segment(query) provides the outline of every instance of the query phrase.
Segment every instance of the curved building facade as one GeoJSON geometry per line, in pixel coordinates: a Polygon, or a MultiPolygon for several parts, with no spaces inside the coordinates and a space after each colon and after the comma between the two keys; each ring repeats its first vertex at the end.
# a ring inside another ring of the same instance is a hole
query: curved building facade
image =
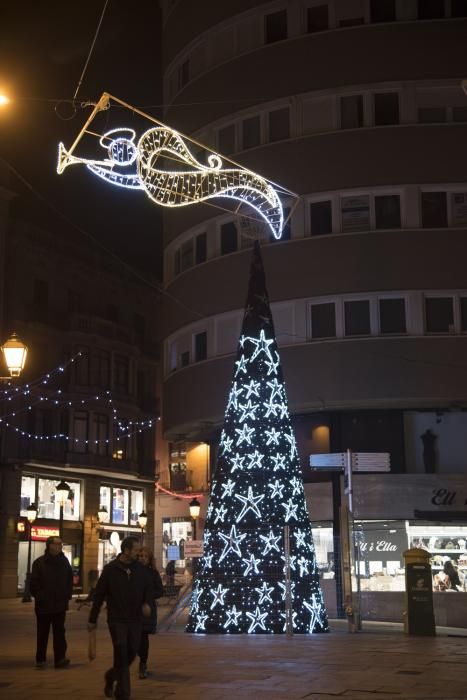
{"type": "MultiPolygon", "coordinates": [[[[467,97],[461,85],[467,74],[467,7],[456,0],[298,0],[267,2],[194,3],[168,0],[163,4],[165,122],[301,196],[280,241],[263,240],[262,249],[276,331],[306,481],[317,481],[308,467],[310,454],[346,450],[390,453],[391,474],[375,478],[375,487],[396,474],[412,480],[417,474],[426,486],[426,511],[447,508],[430,500],[438,487],[456,491],[460,510],[466,509],[457,484],[464,484],[467,470],[462,442],[467,426],[467,277],[464,269],[467,250],[467,97]]],[[[223,416],[243,310],[252,241],[235,216],[203,206],[168,211],[164,220],[164,355],[163,422],[166,438],[173,441],[205,440],[214,444],[223,416]]],[[[387,509],[358,500],[361,518],[384,519],[394,515],[387,509]]],[[[394,518],[410,518],[422,503],[413,498],[394,518]]]]}

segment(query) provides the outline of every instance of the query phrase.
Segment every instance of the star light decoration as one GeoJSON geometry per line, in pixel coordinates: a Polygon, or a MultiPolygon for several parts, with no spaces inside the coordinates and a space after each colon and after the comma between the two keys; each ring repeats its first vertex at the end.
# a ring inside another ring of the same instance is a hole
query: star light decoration
{"type": "Polygon", "coordinates": [[[232,386],[229,394],[208,511],[204,539],[204,556],[199,567],[187,630],[198,633],[285,633],[287,620],[291,620],[294,633],[327,632],[328,625],[320,588],[309,518],[306,507],[299,458],[289,413],[274,329],[265,287],[259,248],[255,246],[250,286],[232,386]],[[289,529],[289,556],[284,549],[284,526],[289,529]],[[285,609],[290,599],[291,605],[290,616],[285,609]]]}
{"type": "Polygon", "coordinates": [[[233,211],[243,214],[244,210],[253,218],[265,223],[274,237],[280,240],[284,224],[284,217],[281,196],[296,199],[297,195],[267,180],[258,174],[195,142],[174,129],[135,108],[104,92],[69,151],[61,142],[59,147],[57,171],[60,175],[71,165],[83,164],[92,174],[110,184],[123,188],[142,191],[156,204],[171,208],[182,207],[198,203],[212,203],[218,207],[220,201],[232,201],[233,211]],[[99,113],[109,108],[114,102],[147,119],[153,125],[138,136],[132,128],[112,128],[99,135],[99,127],[89,127],[99,113]],[[95,140],[106,153],[100,157],[75,156],[75,149],[84,136],[88,142],[93,137],[93,151],[96,151],[95,140]]]}

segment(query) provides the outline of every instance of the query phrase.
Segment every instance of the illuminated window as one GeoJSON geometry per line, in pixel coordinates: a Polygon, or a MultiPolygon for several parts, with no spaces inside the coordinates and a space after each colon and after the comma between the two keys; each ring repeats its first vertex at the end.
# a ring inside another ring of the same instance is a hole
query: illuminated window
{"type": "Polygon", "coordinates": [[[128,524],[129,512],[129,493],[127,489],[112,487],[112,523],[119,524],[128,524]]]}
{"type": "MultiPolygon", "coordinates": [[[[38,518],[60,519],[60,507],[56,497],[56,488],[61,480],[46,479],[38,478],[38,501],[39,509],[38,518]]],[[[65,503],[63,513],[65,519],[74,520],[79,520],[80,516],[80,482],[75,482],[64,479],[70,488],[69,497],[65,503]]]]}
{"type": "Polygon", "coordinates": [[[144,505],[143,492],[140,490],[130,490],[130,525],[139,526],[138,519],[139,514],[144,511],[144,505]]]}
{"type": "Polygon", "coordinates": [[[35,503],[36,499],[36,478],[33,476],[22,476],[21,483],[21,491],[20,514],[22,516],[27,516],[27,508],[31,503],[35,503]]]}

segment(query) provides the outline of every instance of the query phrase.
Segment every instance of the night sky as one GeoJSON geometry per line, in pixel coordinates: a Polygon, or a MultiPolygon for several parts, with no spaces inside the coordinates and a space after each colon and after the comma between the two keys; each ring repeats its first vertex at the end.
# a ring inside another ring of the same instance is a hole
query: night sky
{"type": "MultiPolygon", "coordinates": [[[[70,146],[92,110],[79,107],[73,119],[65,120],[56,115],[68,116],[72,115],[71,103],[106,0],[27,0],[23,2],[2,3],[0,26],[0,91],[11,97],[12,103],[0,110],[0,157],[9,163],[47,202],[65,214],[69,221],[88,232],[129,263],[161,277],[161,210],[142,194],[116,189],[98,180],[82,167],[70,168],[61,177],[56,174],[57,149],[59,140],[70,146]]],[[[160,68],[160,14],[157,0],[109,0],[99,35],[76,101],[96,100],[106,91],[156,117],[160,117],[162,96],[160,68]]],[[[55,229],[68,236],[80,236],[86,246],[91,243],[62,220],[24,186],[10,170],[10,189],[19,194],[12,204],[12,216],[32,219],[40,225],[55,229]]]]}

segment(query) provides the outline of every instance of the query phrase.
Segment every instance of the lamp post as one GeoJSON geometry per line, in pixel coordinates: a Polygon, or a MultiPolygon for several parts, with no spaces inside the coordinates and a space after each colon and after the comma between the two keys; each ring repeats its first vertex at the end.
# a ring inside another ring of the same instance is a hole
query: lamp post
{"type": "Polygon", "coordinates": [[[108,522],[109,516],[108,510],[107,510],[106,506],[101,504],[99,507],[97,514],[97,518],[99,523],[103,524],[108,522]]]}
{"type": "MultiPolygon", "coordinates": [[[[200,505],[199,501],[194,497],[189,504],[190,515],[192,519],[193,523],[193,538],[195,541],[197,536],[196,527],[196,523],[199,516],[200,510],[200,505]]],[[[192,559],[192,575],[194,576],[196,572],[197,564],[197,560],[194,556],[192,559]]]]}
{"type": "Polygon", "coordinates": [[[145,511],[143,511],[139,514],[138,518],[138,522],[142,532],[142,544],[144,544],[144,534],[145,528],[147,524],[147,515],[145,511]]]}
{"type": "Polygon", "coordinates": [[[22,603],[31,602],[30,586],[31,570],[31,547],[32,525],[36,519],[38,511],[37,506],[33,503],[28,506],[27,511],[27,517],[29,525],[28,530],[28,551],[27,566],[25,580],[24,590],[22,599],[22,603]]]}
{"type": "Polygon", "coordinates": [[[1,347],[6,365],[10,374],[8,377],[1,377],[0,379],[4,380],[19,376],[24,367],[26,361],[28,350],[27,346],[24,345],[14,332],[9,339],[1,347]]]}
{"type": "Polygon", "coordinates": [[[62,480],[56,487],[56,497],[60,507],[59,532],[60,537],[63,541],[63,510],[66,503],[70,495],[70,488],[68,484],[62,480]]]}

